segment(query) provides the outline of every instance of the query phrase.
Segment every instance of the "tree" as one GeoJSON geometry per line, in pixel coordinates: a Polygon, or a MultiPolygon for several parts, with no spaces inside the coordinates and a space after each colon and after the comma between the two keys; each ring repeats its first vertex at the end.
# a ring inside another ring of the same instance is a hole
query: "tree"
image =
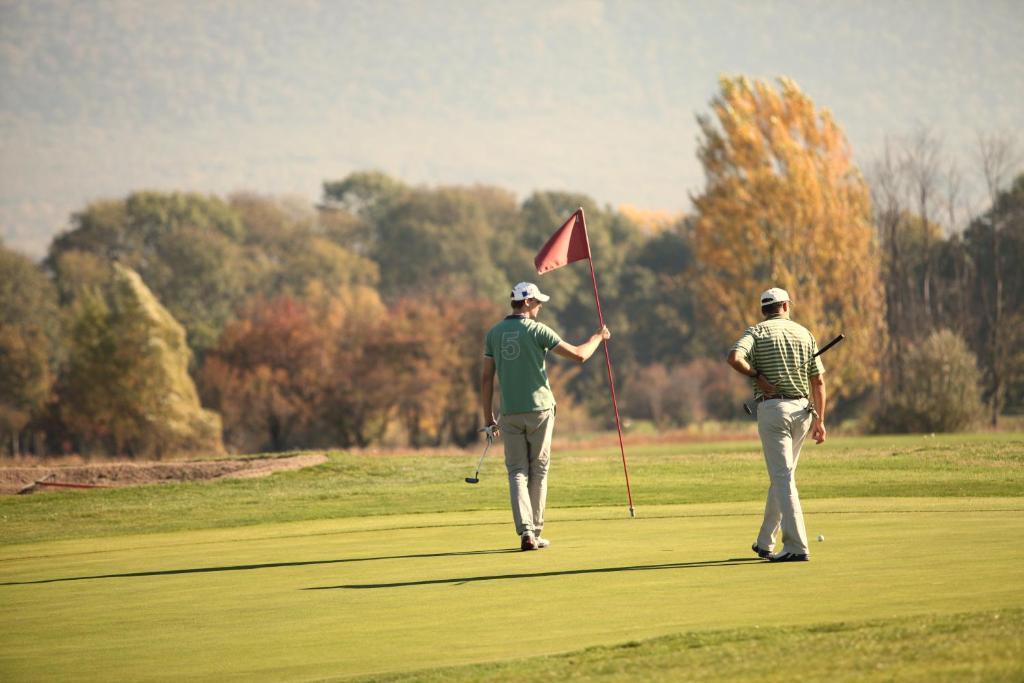
{"type": "Polygon", "coordinates": [[[990,410],[989,419],[994,426],[1008,401],[1017,406],[1024,404],[1021,387],[1024,382],[1024,360],[1018,350],[1024,345],[1024,270],[1020,267],[1024,260],[1024,175],[1019,175],[1008,190],[998,193],[991,208],[973,221],[964,234],[964,247],[974,267],[975,276],[971,292],[977,314],[973,332],[974,346],[982,362],[986,377],[986,392],[990,410]]]}
{"type": "Polygon", "coordinates": [[[971,314],[968,282],[970,267],[957,241],[960,175],[955,165],[944,161],[941,141],[926,129],[919,129],[905,139],[887,140],[882,156],[871,165],[871,181],[874,218],[881,250],[888,334],[883,397],[887,403],[904,391],[904,364],[907,349],[942,325],[962,335],[966,333],[971,314]]]}
{"type": "Polygon", "coordinates": [[[653,363],[672,364],[688,361],[706,353],[703,336],[695,324],[700,298],[691,276],[696,266],[693,250],[692,225],[683,221],[653,236],[629,254],[620,277],[621,307],[630,312],[630,328],[622,335],[616,334],[620,342],[631,348],[632,354],[641,365],[653,363]]]}
{"type": "Polygon", "coordinates": [[[199,355],[215,342],[220,331],[246,297],[253,279],[251,268],[253,261],[243,248],[244,228],[237,213],[221,199],[194,194],[142,192],[129,195],[125,200],[96,202],[72,217],[75,228],[55,238],[46,263],[59,276],[61,256],[69,252],[88,252],[108,263],[117,262],[136,271],[157,297],[186,328],[190,345],[199,355]]]}
{"type": "Polygon", "coordinates": [[[59,325],[56,290],[43,271],[21,254],[0,246],[0,452],[7,451],[13,456],[21,454],[25,445],[26,429],[44,410],[51,397],[58,357],[59,325]]]}
{"type": "Polygon", "coordinates": [[[59,384],[61,416],[69,431],[76,436],[81,451],[119,455],[160,457],[167,453],[202,451],[215,454],[221,450],[219,417],[201,408],[198,395],[188,371],[191,356],[182,327],[156,299],[135,272],[116,264],[108,289],[85,292],[72,305],[67,366],[59,384]]]}
{"type": "Polygon", "coordinates": [[[321,223],[327,234],[347,248],[360,255],[366,256],[376,247],[379,237],[378,229],[384,214],[409,191],[409,187],[379,171],[354,172],[341,181],[328,181],[323,183],[323,200],[319,207],[321,214],[321,223]]]}
{"type": "Polygon", "coordinates": [[[979,384],[980,376],[974,355],[970,352],[962,338],[948,330],[943,329],[934,332],[923,340],[910,346],[907,351],[907,376],[903,392],[884,402],[875,420],[875,427],[878,431],[919,432],[947,432],[963,429],[973,424],[983,414],[979,384]]]}
{"type": "Polygon", "coordinates": [[[831,364],[830,387],[839,397],[856,394],[875,384],[880,376],[878,348],[884,344],[883,305],[877,250],[873,237],[868,188],[854,165],[843,133],[827,110],[817,111],[812,101],[790,80],[780,78],[778,90],[762,82],[739,77],[720,79],[721,92],[710,102],[714,116],[697,117],[703,136],[698,153],[706,174],[705,192],[693,199],[696,207],[695,246],[701,311],[711,325],[710,335],[722,348],[761,315],[754,298],[770,285],[786,288],[794,298],[796,318],[819,336],[844,331],[848,339],[831,364]]]}
{"type": "Polygon", "coordinates": [[[989,215],[991,222],[990,259],[993,288],[990,299],[991,304],[985,308],[989,317],[988,351],[991,380],[991,423],[995,427],[1004,404],[1008,350],[1009,330],[1006,321],[1004,296],[1007,271],[1004,267],[1002,258],[1005,250],[1001,246],[1001,234],[1008,231],[1004,223],[1014,219],[1020,220],[1019,202],[1006,201],[1002,211],[997,210],[1005,182],[1019,162],[1016,150],[1016,141],[1011,137],[1004,135],[979,136],[978,147],[978,159],[993,208],[989,215]],[[1017,209],[1007,211],[1005,204],[1015,204],[1017,209]]]}
{"type": "Polygon", "coordinates": [[[322,327],[315,322],[308,306],[290,297],[285,296],[269,301],[254,300],[240,317],[227,326],[217,346],[209,353],[201,373],[200,381],[206,402],[223,415],[226,442],[234,448],[247,452],[255,450],[278,451],[315,445],[309,431],[315,423],[326,389],[325,380],[330,367],[327,341],[322,327]]]}
{"type": "Polygon", "coordinates": [[[1011,265],[1019,260],[1015,236],[1014,191],[1006,188],[1017,162],[1013,137],[979,134],[977,151],[978,171],[988,195],[989,208],[960,232],[960,174],[954,166],[941,160],[941,143],[926,131],[919,131],[907,139],[886,146],[885,154],[873,165],[872,182],[876,222],[882,247],[889,337],[886,404],[904,393],[906,351],[936,329],[947,328],[966,338],[978,356],[985,373],[986,393],[994,425],[1005,406],[1007,382],[1015,375],[1012,349],[1016,348],[1015,287],[1006,285],[1017,273],[1011,265]]]}
{"type": "Polygon", "coordinates": [[[479,422],[478,392],[484,333],[499,314],[492,302],[481,300],[468,291],[450,292],[439,309],[436,300],[417,298],[400,299],[387,310],[371,290],[348,289],[314,307],[330,328],[332,351],[323,423],[334,428],[341,444],[364,446],[383,438],[390,424],[400,423],[405,443],[416,446],[435,445],[451,442],[461,445],[476,441],[479,422]]]}
{"type": "Polygon", "coordinates": [[[302,297],[313,281],[331,290],[344,285],[363,285],[376,286],[379,281],[379,272],[375,263],[357,253],[331,234],[311,209],[287,201],[250,194],[236,194],[231,197],[231,206],[239,215],[245,230],[245,247],[248,260],[253,263],[253,293],[269,299],[281,296],[302,297]]]}
{"type": "Polygon", "coordinates": [[[74,249],[70,249],[55,256],[50,263],[54,275],[53,279],[58,291],[61,306],[68,308],[82,293],[104,288],[109,285],[113,272],[110,262],[95,253],[74,249]]]}
{"type": "Polygon", "coordinates": [[[436,295],[444,291],[463,287],[482,292],[499,292],[509,287],[490,256],[491,239],[494,232],[484,208],[473,192],[460,188],[442,188],[437,190],[412,190],[388,205],[376,226],[377,239],[370,254],[380,267],[382,293],[389,298],[436,295]]]}
{"type": "Polygon", "coordinates": [[[330,366],[327,372],[327,387],[321,413],[323,424],[333,440],[340,445],[364,447],[383,437],[390,419],[395,399],[390,384],[393,377],[377,365],[367,350],[381,325],[385,324],[390,314],[376,289],[356,286],[332,291],[323,290],[314,292],[310,298],[314,312],[328,327],[330,366]]]}
{"type": "Polygon", "coordinates": [[[386,208],[391,202],[405,193],[409,188],[402,182],[394,179],[379,171],[363,171],[353,173],[341,181],[326,181],[323,185],[324,203],[335,208],[340,208],[352,214],[365,216],[386,208]]]}

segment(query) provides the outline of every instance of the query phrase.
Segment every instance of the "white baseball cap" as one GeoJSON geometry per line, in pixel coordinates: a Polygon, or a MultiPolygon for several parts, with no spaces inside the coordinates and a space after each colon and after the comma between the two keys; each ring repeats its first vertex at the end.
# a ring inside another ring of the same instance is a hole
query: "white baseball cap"
{"type": "Polygon", "coordinates": [[[546,302],[551,298],[547,295],[542,293],[535,284],[528,282],[520,282],[513,287],[510,298],[514,301],[523,301],[531,298],[542,302],[546,302]]]}
{"type": "Polygon", "coordinates": [[[782,302],[790,302],[791,300],[787,291],[780,288],[770,288],[762,293],[760,297],[760,307],[782,302]]]}

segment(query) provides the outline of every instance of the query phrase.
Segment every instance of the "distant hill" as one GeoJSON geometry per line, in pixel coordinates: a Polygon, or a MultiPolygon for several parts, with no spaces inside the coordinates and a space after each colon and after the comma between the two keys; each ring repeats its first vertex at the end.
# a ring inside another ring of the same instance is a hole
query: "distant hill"
{"type": "Polygon", "coordinates": [[[0,233],[8,244],[38,257],[71,213],[93,199],[141,189],[184,189],[223,193],[238,189],[317,197],[322,179],[342,177],[357,168],[378,168],[412,183],[488,182],[524,194],[536,188],[582,191],[603,202],[672,211],[688,208],[688,195],[703,182],[695,151],[694,113],[705,111],[720,73],[792,77],[845,127],[859,160],[876,154],[886,134],[901,134],[919,124],[931,126],[964,161],[977,129],[1012,129],[1024,118],[1024,48],[1018,37],[1024,25],[1024,6],[1017,2],[913,2],[897,4],[746,3],[445,3],[257,2],[0,2],[0,233]]]}

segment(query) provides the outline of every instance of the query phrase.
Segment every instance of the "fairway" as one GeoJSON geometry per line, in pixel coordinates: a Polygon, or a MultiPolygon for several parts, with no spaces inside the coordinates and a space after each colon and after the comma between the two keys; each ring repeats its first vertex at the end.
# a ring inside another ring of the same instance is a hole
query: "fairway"
{"type": "MultiPolygon", "coordinates": [[[[0,552],[0,678],[13,681],[70,678],[85,680],[312,680],[414,673],[414,677],[524,679],[516,661],[569,652],[578,677],[630,680],[629,668],[604,667],[626,654],[640,667],[662,638],[773,635],[777,648],[826,629],[915,627],[936,619],[1018,619],[1024,602],[1024,501],[1013,482],[1020,472],[999,475],[1011,488],[1000,495],[806,498],[807,531],[826,540],[812,543],[810,564],[769,565],[748,550],[762,509],[756,489],[746,501],[641,506],[638,518],[630,520],[623,505],[558,506],[559,491],[553,491],[546,533],[553,546],[538,552],[520,553],[505,509],[356,516],[132,534],[73,536],[61,540],[6,544],[0,552]]],[[[1019,627],[976,651],[982,679],[1019,679],[1024,669],[1019,627]]],[[[503,481],[492,469],[488,487],[456,492],[495,502],[503,481]]],[[[591,455],[566,456],[566,470],[581,473],[591,466],[591,455]]],[[[148,487],[153,504],[183,491],[179,487],[148,487]]],[[[757,453],[737,458],[739,470],[757,473],[757,453]]],[[[665,681],[686,678],[686,668],[658,671],[665,681]]],[[[4,517],[16,516],[23,500],[4,501],[4,517]]],[[[717,662],[725,680],[744,663],[717,662]]],[[[701,456],[678,466],[692,474],[703,467],[701,456]]],[[[315,475],[280,475],[280,487],[315,475]]],[[[1014,440],[999,458],[1020,457],[1014,440]]],[[[926,669],[922,677],[941,676],[943,669],[926,669]]],[[[847,463],[848,476],[856,476],[856,463],[847,463]]],[[[471,489],[457,479],[446,486],[471,489]]]]}

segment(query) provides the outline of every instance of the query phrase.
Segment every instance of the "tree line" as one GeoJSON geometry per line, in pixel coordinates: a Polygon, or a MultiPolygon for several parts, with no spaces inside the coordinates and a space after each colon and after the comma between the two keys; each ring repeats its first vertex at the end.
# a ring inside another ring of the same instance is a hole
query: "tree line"
{"type": "MultiPolygon", "coordinates": [[[[989,422],[1024,407],[1024,305],[1024,182],[1011,138],[978,136],[978,174],[988,191],[987,206],[975,212],[963,208],[963,176],[944,159],[940,142],[925,132],[895,143],[862,174],[837,122],[786,78],[774,84],[724,77],[701,123],[699,150],[707,181],[688,216],[603,207],[580,193],[537,191],[523,200],[496,186],[422,187],[371,170],[324,182],[320,204],[242,193],[225,198],[187,193],[140,192],[84,206],[38,264],[0,244],[0,448],[8,454],[100,453],[143,457],[196,449],[245,452],[400,443],[416,447],[471,443],[478,437],[477,390],[484,332],[506,311],[510,284],[532,279],[553,297],[543,318],[568,339],[581,339],[597,326],[589,274],[584,266],[563,268],[537,279],[531,258],[556,227],[580,205],[585,211],[625,416],[663,427],[741,418],[740,403],[750,388],[721,361],[733,340],[759,317],[755,296],[769,286],[784,286],[795,298],[794,315],[821,339],[842,331],[848,337],[826,361],[836,416],[879,430],[953,429],[970,425],[985,410],[989,422]]],[[[562,364],[550,363],[562,420],[581,429],[608,427],[609,410],[603,368],[562,364]]]]}

